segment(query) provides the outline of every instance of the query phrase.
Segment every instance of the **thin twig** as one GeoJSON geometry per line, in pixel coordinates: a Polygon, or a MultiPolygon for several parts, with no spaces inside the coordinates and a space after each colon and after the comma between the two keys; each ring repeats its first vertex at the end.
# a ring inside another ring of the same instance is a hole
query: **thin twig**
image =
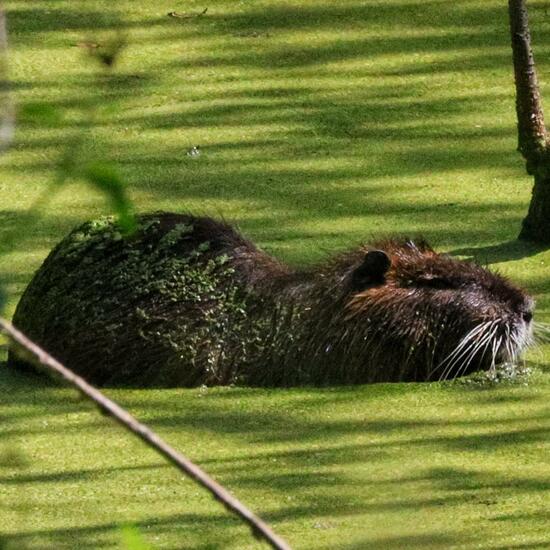
{"type": "Polygon", "coordinates": [[[32,362],[35,366],[44,368],[58,375],[92,401],[104,412],[155,450],[180,470],[205,488],[230,511],[236,514],[251,527],[254,535],[259,538],[263,538],[272,548],[279,550],[290,550],[290,546],[282,539],[272,531],[270,527],[234,497],[223,487],[211,478],[200,468],[164,441],[155,433],[143,424],[139,422],[124,409],[103,394],[54,358],[5,320],[0,317],[0,331],[7,335],[15,349],[23,354],[26,360],[32,362]]]}

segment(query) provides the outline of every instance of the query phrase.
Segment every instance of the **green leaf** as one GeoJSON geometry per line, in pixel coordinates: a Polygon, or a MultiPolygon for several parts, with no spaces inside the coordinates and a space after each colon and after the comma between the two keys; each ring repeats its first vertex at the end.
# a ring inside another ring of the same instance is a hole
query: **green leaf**
{"type": "Polygon", "coordinates": [[[133,526],[128,525],[121,528],[121,532],[123,548],[130,550],[151,550],[151,546],[146,543],[137,528],[133,526]]]}
{"type": "Polygon", "coordinates": [[[108,196],[115,212],[119,219],[119,223],[122,229],[126,233],[132,233],[135,229],[136,225],[131,203],[126,194],[125,190],[125,186],[122,178],[113,164],[102,161],[95,161],[87,164],[84,169],[84,177],[97,188],[108,196]]]}
{"type": "Polygon", "coordinates": [[[54,183],[57,186],[61,186],[66,182],[67,178],[70,178],[78,174],[78,165],[80,161],[83,140],[82,136],[78,136],[78,137],[71,140],[71,141],[64,150],[58,162],[57,169],[57,177],[54,183]]]}

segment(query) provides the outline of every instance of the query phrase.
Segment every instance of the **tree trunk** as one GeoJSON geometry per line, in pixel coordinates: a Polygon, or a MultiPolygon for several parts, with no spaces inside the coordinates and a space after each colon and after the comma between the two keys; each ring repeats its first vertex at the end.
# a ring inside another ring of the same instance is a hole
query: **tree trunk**
{"type": "Polygon", "coordinates": [[[509,12],[516,92],[516,109],[518,125],[518,149],[525,159],[527,173],[534,176],[535,181],[531,201],[527,215],[523,222],[519,238],[544,243],[550,243],[550,161],[548,136],[545,124],[534,59],[532,51],[527,9],[525,0],[509,0],[509,12]]]}
{"type": "Polygon", "coordinates": [[[550,175],[542,175],[538,173],[534,175],[535,180],[528,212],[522,223],[522,228],[518,238],[524,240],[533,241],[546,244],[550,243],[550,175]]]}

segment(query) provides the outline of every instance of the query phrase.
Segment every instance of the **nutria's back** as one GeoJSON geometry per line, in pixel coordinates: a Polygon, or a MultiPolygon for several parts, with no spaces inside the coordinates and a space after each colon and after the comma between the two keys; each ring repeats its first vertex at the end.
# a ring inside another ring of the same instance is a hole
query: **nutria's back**
{"type": "MultiPolygon", "coordinates": [[[[14,324],[90,381],[100,385],[179,386],[235,383],[269,385],[348,383],[436,379],[460,375],[507,361],[514,361],[530,339],[533,302],[520,288],[478,266],[435,253],[426,243],[401,240],[365,245],[308,270],[292,270],[262,251],[227,224],[205,217],[167,213],[141,216],[137,233],[125,238],[110,218],[88,223],[76,229],[52,251],[24,293],[14,317],[14,324]]],[[[26,367],[11,356],[11,366],[26,367]]]]}

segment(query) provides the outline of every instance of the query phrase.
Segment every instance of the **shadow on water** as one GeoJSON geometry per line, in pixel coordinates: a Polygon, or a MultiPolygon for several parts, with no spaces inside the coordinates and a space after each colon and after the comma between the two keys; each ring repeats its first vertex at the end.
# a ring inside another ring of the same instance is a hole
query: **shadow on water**
{"type": "MultiPolygon", "coordinates": [[[[179,542],[174,545],[163,545],[163,547],[172,550],[181,550],[181,548],[192,548],[198,550],[213,550],[217,548],[228,548],[240,531],[245,531],[241,523],[228,514],[218,513],[207,514],[193,513],[184,513],[168,515],[152,515],[140,521],[133,522],[132,526],[136,528],[147,537],[153,531],[157,538],[168,533],[179,542]],[[209,542],[199,542],[189,537],[188,532],[198,530],[209,534],[202,537],[209,542]]],[[[29,529],[25,532],[17,533],[7,533],[0,535],[0,539],[9,549],[24,548],[30,542],[32,548],[42,548],[46,549],[55,548],[69,549],[79,548],[92,550],[98,548],[119,548],[120,533],[121,525],[113,521],[82,527],[75,526],[65,529],[29,529]],[[39,546],[32,545],[36,540],[44,542],[39,546]]],[[[264,548],[260,544],[251,547],[264,548]]]]}
{"type": "Polygon", "coordinates": [[[517,240],[513,240],[495,245],[483,247],[473,247],[457,248],[448,252],[452,255],[465,256],[476,261],[478,263],[483,265],[520,260],[524,258],[531,257],[547,250],[548,246],[517,240]]]}
{"type": "MultiPolygon", "coordinates": [[[[459,417],[413,407],[410,414],[395,408],[411,406],[425,393],[423,385],[378,385],[369,387],[283,390],[278,391],[241,388],[202,390],[114,391],[113,396],[183,452],[190,451],[191,457],[217,479],[242,497],[275,527],[304,521],[309,525],[331,525],[389,514],[387,522],[399,517],[391,514],[452,513],[464,506],[485,508],[546,494],[550,489],[550,477],[519,469],[505,473],[476,465],[476,460],[513,449],[520,456],[530,455],[532,461],[540,460],[540,449],[550,434],[550,415],[536,388],[511,388],[478,395],[448,386],[453,402],[468,411],[459,417]],[[254,495],[263,487],[270,487],[270,507],[255,504],[254,495]],[[199,451],[192,441],[217,441],[216,447],[199,451]],[[456,456],[470,456],[469,465],[452,465],[456,456]],[[394,471],[395,462],[410,463],[410,467],[394,471]],[[414,457],[426,457],[426,462],[419,466],[414,457]]],[[[84,407],[68,390],[52,389],[40,379],[9,372],[2,366],[0,379],[2,443],[24,439],[31,447],[34,438],[46,433],[54,442],[57,437],[103,437],[108,446],[111,436],[104,420],[94,414],[68,426],[62,419],[84,407]],[[36,425],[46,420],[46,427],[36,425]]],[[[111,487],[131,484],[137,475],[140,483],[157,484],[174,473],[160,460],[143,457],[144,464],[122,463],[43,471],[34,465],[18,471],[0,471],[0,482],[5,487],[47,491],[49,486],[65,486],[76,491],[106,483],[111,487]]],[[[184,513],[162,516],[144,514],[131,521],[157,536],[182,533],[201,524],[209,533],[208,544],[227,546],[237,537],[237,522],[213,508],[213,513],[184,513]]],[[[4,533],[4,540],[13,545],[46,541],[60,548],[108,547],[118,526],[113,522],[100,523],[89,526],[63,529],[26,529],[4,533]]],[[[450,543],[474,545],[482,541],[480,532],[470,532],[442,524],[436,530],[407,535],[382,536],[374,532],[361,543],[376,548],[419,548],[427,544],[441,549],[450,543]]],[[[515,513],[506,516],[499,507],[499,522],[516,522],[515,513]]],[[[192,535],[186,548],[207,548],[192,535]]],[[[362,544],[342,542],[342,548],[360,548],[362,544]]],[[[40,505],[34,502],[33,514],[40,514],[40,505]]]]}
{"type": "MultiPolygon", "coordinates": [[[[463,246],[503,225],[519,227],[522,206],[487,201],[480,207],[425,199],[412,205],[401,197],[420,187],[425,174],[453,174],[453,170],[486,168],[521,173],[520,162],[511,155],[514,129],[503,124],[485,128],[464,125],[462,117],[490,113],[496,103],[512,99],[473,90],[450,90],[446,100],[430,97],[420,83],[377,85],[378,76],[418,76],[451,72],[460,52],[462,72],[502,70],[510,64],[504,8],[440,0],[424,2],[353,2],[297,8],[277,6],[218,16],[213,8],[205,18],[185,26],[164,16],[132,26],[160,25],[167,32],[162,41],[232,36],[226,49],[158,61],[159,75],[180,79],[211,64],[213,83],[217,78],[222,84],[201,103],[174,103],[169,110],[150,113],[120,111],[106,126],[109,132],[129,127],[139,133],[150,131],[250,130],[257,126],[273,128],[272,133],[240,139],[222,136],[205,149],[198,162],[187,158],[182,140],[161,149],[128,137],[116,158],[134,188],[183,208],[189,201],[248,200],[256,217],[234,219],[270,243],[327,236],[338,240],[344,223],[367,216],[393,217],[413,223],[416,219],[476,220],[467,227],[428,225],[427,238],[451,243],[452,254],[472,257],[480,263],[507,262],[535,255],[543,249],[512,240],[486,247],[463,246]],[[295,47],[269,43],[271,32],[342,28],[342,36],[318,47],[295,47]],[[223,72],[233,67],[272,68],[274,78],[287,78],[258,91],[257,83],[226,91],[223,72]],[[325,77],[343,70],[329,63],[365,61],[364,67],[345,69],[353,80],[371,77],[371,84],[354,90],[343,87],[329,98],[322,84],[307,76],[325,77]],[[366,63],[375,56],[432,53],[443,56],[443,61],[406,59],[386,69],[366,63]],[[381,37],[370,31],[382,24],[426,29],[426,36],[381,37]],[[334,222],[329,228],[314,226],[319,216],[334,222]],[[450,147],[432,148],[433,138],[443,138],[450,147]],[[394,178],[405,175],[416,181],[394,185],[394,178]],[[364,32],[359,38],[344,38],[345,30],[364,32]],[[265,158],[281,161],[266,168],[265,158]],[[478,147],[485,140],[492,143],[485,151],[478,147]],[[271,219],[270,236],[265,228],[267,216],[271,219]]],[[[469,412],[464,416],[422,412],[423,400],[407,402],[401,386],[390,388],[263,391],[238,388],[198,398],[197,392],[112,392],[178,447],[192,449],[198,460],[222,482],[254,499],[256,488],[270,485],[273,503],[257,500],[259,513],[273,524],[305,521],[315,548],[315,522],[358,519],[364,529],[365,516],[379,518],[379,513],[417,513],[421,509],[440,516],[437,530],[421,533],[367,538],[358,542],[339,542],[342,549],[473,546],[485,543],[481,532],[454,531],[442,518],[452,516],[460,505],[487,510],[495,498],[505,507],[530,495],[548,494],[550,479],[544,474],[524,473],[520,467],[505,474],[475,468],[476,461],[513,449],[534,462],[548,438],[548,412],[536,391],[492,393],[457,391],[456,403],[469,412]],[[473,467],[441,464],[461,456],[472,458],[473,467]],[[197,438],[217,442],[212,452],[194,448],[197,438]],[[413,473],[396,475],[395,463],[408,464],[413,473]],[[228,456],[223,444],[239,450],[228,456]],[[412,458],[428,457],[420,467],[412,458]],[[402,397],[413,412],[403,411],[402,397]]],[[[82,403],[39,379],[8,372],[0,365],[0,428],[3,441],[32,440],[44,433],[43,417],[51,418],[50,436],[108,436],[103,418],[94,416],[69,426],[62,419],[83,409],[82,403]]],[[[160,482],[166,466],[159,464],[67,468],[44,472],[35,467],[0,476],[3,487],[49,491],[53,485],[77,485],[77,492],[109,480],[116,486],[124,473],[160,482]]],[[[30,8],[8,13],[15,38],[30,44],[55,31],[102,31],[126,25],[106,12],[70,10],[61,15],[29,1],[30,8]]],[[[136,519],[135,526],[160,534],[175,533],[184,540],[190,531],[208,533],[208,542],[189,538],[188,548],[228,548],[236,536],[236,520],[217,513],[154,514],[136,519]]],[[[112,548],[116,521],[64,529],[33,527],[32,523],[3,534],[3,541],[17,549],[38,542],[45,548],[112,548]]],[[[22,122],[19,153],[66,147],[79,123],[68,118],[52,128],[60,131],[43,139],[22,122]]],[[[45,249],[61,236],[58,231],[80,221],[69,211],[45,216],[23,245],[29,253],[45,249]]],[[[153,99],[156,76],[127,72],[113,81],[112,99],[122,102],[136,93],[153,99]]],[[[101,101],[85,78],[74,75],[63,97],[52,102],[59,110],[92,107],[101,101]]],[[[47,96],[56,86],[55,80],[32,81],[21,78],[14,87],[15,94],[41,90],[47,96]]],[[[43,172],[49,165],[41,158],[21,164],[21,158],[5,159],[12,171],[43,172]]],[[[1,230],[20,222],[18,210],[0,211],[1,230]]],[[[508,524],[521,520],[521,514],[501,512],[493,520],[508,524]]],[[[19,287],[31,274],[18,272],[4,275],[19,287]]],[[[190,98],[201,101],[202,90],[189,80],[190,98]]],[[[364,239],[363,226],[346,229],[348,237],[364,239]]],[[[30,514],[46,513],[47,502],[34,502],[30,514]]],[[[523,513],[528,521],[548,519],[540,511],[523,513]]],[[[547,541],[519,544],[516,548],[544,548],[547,541]]],[[[549,42],[546,30],[536,37],[541,48],[549,42]]]]}
{"type": "MultiPolygon", "coordinates": [[[[100,10],[92,1],[86,10],[55,10],[55,3],[10,11],[10,27],[21,42],[65,30],[89,32],[120,28],[159,28],[164,41],[207,40],[214,35],[225,39],[225,50],[201,48],[196,52],[159,59],[155,74],[126,72],[113,76],[109,93],[117,103],[138,96],[154,100],[158,81],[169,81],[171,88],[161,100],[169,108],[147,112],[121,108],[105,125],[106,132],[118,133],[121,142],[115,158],[134,190],[155,196],[146,205],[162,200],[181,210],[189,203],[248,202],[253,216],[234,219],[271,246],[278,242],[323,238],[340,247],[346,238],[365,240],[364,230],[349,227],[342,238],[342,226],[354,217],[365,227],[376,227],[379,216],[399,220],[402,226],[419,226],[419,220],[448,219],[445,229],[422,222],[422,232],[437,244],[442,238],[460,253],[464,242],[476,242],[478,234],[495,235],[496,227],[517,227],[524,206],[488,202],[482,207],[434,200],[431,192],[411,205],[405,195],[422,190],[422,175],[437,173],[453,175],[453,170],[488,168],[521,173],[519,160],[508,154],[506,140],[515,130],[503,124],[484,128],[464,122],[461,117],[492,112],[496,103],[511,100],[506,94],[459,87],[442,97],[430,95],[423,81],[379,84],[383,64],[369,62],[379,56],[402,55],[402,61],[386,69],[398,77],[424,70],[448,72],[454,61],[436,61],[416,57],[424,52],[461,57],[461,71],[501,70],[510,63],[504,9],[493,5],[476,9],[465,3],[430,2],[350,3],[342,6],[328,3],[312,6],[272,6],[227,12],[212,6],[206,16],[183,22],[160,13],[149,20],[124,22],[123,11],[100,10]],[[261,137],[217,139],[216,143],[204,144],[202,158],[190,160],[184,153],[189,144],[181,136],[160,148],[131,137],[158,130],[227,131],[259,127],[275,128],[261,137]],[[284,46],[265,35],[294,30],[328,31],[335,28],[343,32],[313,47],[284,46]],[[261,84],[254,75],[235,89],[226,67],[269,67],[277,82],[261,84]],[[317,78],[339,74],[334,62],[360,60],[364,64],[345,69],[340,85],[329,95],[317,78]],[[384,27],[425,28],[425,35],[384,36],[378,32],[384,27]],[[188,77],[207,66],[212,68],[209,76],[196,80],[188,77]],[[453,230],[453,223],[466,217],[475,223],[453,230]],[[405,188],[395,185],[393,178],[411,177],[405,188]],[[206,94],[202,79],[219,84],[206,94]],[[432,140],[442,138],[449,147],[434,148],[432,140]],[[323,228],[319,218],[332,221],[333,228],[323,228]],[[479,143],[492,140],[495,146],[479,149],[479,143]],[[358,33],[357,38],[344,38],[346,29],[358,33]],[[179,100],[173,91],[183,92],[190,101],[179,100]],[[308,235],[307,223],[315,227],[308,235]],[[316,74],[306,73],[312,65],[316,74]]],[[[97,105],[106,99],[94,88],[90,74],[71,74],[66,81],[67,89],[61,98],[54,93],[57,83],[54,79],[17,80],[15,90],[28,102],[27,91],[41,91],[39,103],[66,110],[97,105]]],[[[36,153],[66,147],[80,122],[69,117],[60,121],[55,135],[42,136],[31,131],[32,125],[22,121],[18,150],[36,153]]],[[[49,168],[46,159],[22,162],[20,156],[5,163],[15,173],[43,173],[49,168]]],[[[525,253],[511,245],[501,251],[486,250],[488,258],[525,253]]],[[[46,230],[42,241],[46,243],[62,237],[46,230]]],[[[536,38],[541,48],[549,39],[545,31],[536,38]]],[[[37,246],[31,237],[25,244],[29,251],[37,246]]],[[[484,253],[472,251],[482,262],[484,253]]]]}

